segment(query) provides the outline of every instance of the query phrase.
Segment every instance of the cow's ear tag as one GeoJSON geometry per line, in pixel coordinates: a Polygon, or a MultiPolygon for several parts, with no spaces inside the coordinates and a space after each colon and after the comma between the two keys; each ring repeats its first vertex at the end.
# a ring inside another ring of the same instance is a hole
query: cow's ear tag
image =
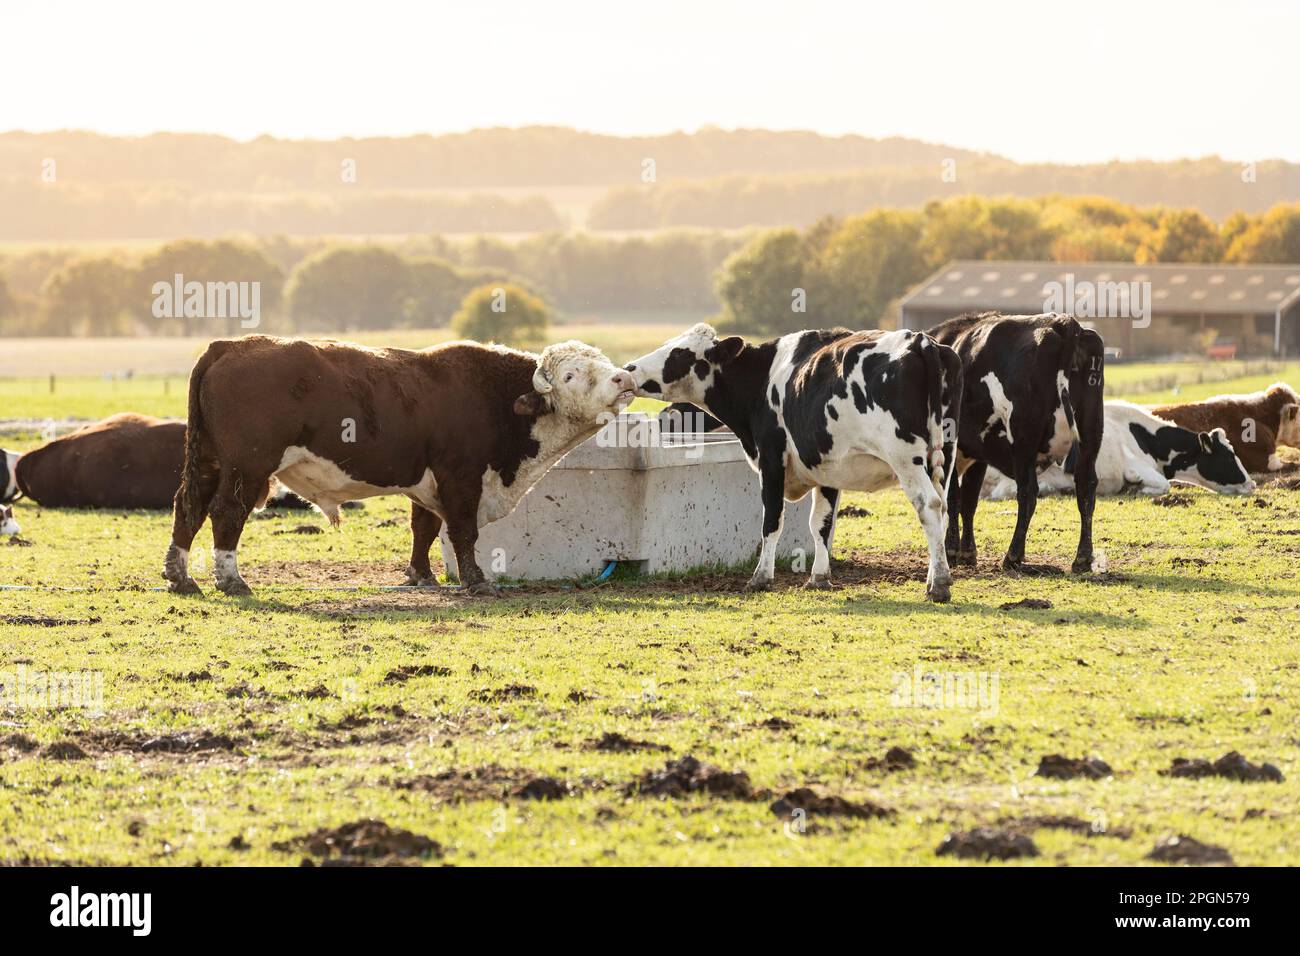
{"type": "Polygon", "coordinates": [[[705,352],[705,359],[716,365],[721,365],[734,359],[744,346],[744,340],[738,336],[732,336],[719,340],[705,352]]]}
{"type": "Polygon", "coordinates": [[[516,414],[523,416],[538,416],[548,411],[547,398],[536,392],[529,392],[520,396],[515,400],[513,409],[516,414]]]}

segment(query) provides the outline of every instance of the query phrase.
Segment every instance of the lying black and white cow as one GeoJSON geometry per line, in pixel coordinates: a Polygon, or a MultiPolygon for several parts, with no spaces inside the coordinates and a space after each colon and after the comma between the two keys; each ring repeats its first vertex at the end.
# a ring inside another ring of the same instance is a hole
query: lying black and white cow
{"type": "Polygon", "coordinates": [[[1093,556],[1091,525],[1097,483],[1095,465],[1103,434],[1103,342],[1096,332],[1083,329],[1074,318],[1055,314],[1010,317],[986,313],[960,316],[930,329],[931,336],[957,350],[963,365],[964,383],[958,439],[960,477],[949,488],[949,510],[962,516],[960,543],[956,519],[949,524],[947,550],[951,560],[972,565],[977,561],[973,521],[987,467],[991,465],[1017,480],[1018,522],[1002,564],[1007,570],[1032,569],[1024,565],[1026,535],[1037,503],[1037,470],[1040,465],[1064,459],[1074,442],[1080,448],[1074,482],[1081,524],[1078,546],[1072,567],[1076,574],[1090,570],[1093,556]]]}
{"type": "MultiPolygon", "coordinates": [[[[1150,496],[1168,493],[1172,482],[1198,485],[1219,493],[1246,494],[1255,487],[1222,428],[1200,433],[1170,423],[1153,415],[1147,408],[1122,401],[1106,401],[1105,406],[1105,430],[1096,465],[1098,494],[1115,495],[1133,487],[1150,496]]],[[[1074,473],[1077,453],[1072,450],[1063,464],[1051,464],[1037,475],[1039,495],[1066,493],[1074,489],[1074,473]]],[[[984,496],[993,500],[1003,500],[1016,496],[1015,480],[989,467],[984,496]]]]}
{"type": "Polygon", "coordinates": [[[760,479],[764,514],[761,554],[749,588],[766,589],[772,582],[785,498],[796,501],[812,489],[816,490],[810,521],[816,550],[808,587],[830,586],[830,551],[840,490],[874,490],[898,481],[917,512],[929,544],[928,598],[940,602],[949,600],[952,580],[944,550],[947,484],[956,463],[951,431],[945,435],[944,420],[956,421],[961,393],[961,366],[956,354],[922,333],[834,330],[797,332],[754,346],[735,336],[719,339],[714,329],[702,323],[625,367],[632,373],[639,394],[701,406],[735,432],[760,479]]]}

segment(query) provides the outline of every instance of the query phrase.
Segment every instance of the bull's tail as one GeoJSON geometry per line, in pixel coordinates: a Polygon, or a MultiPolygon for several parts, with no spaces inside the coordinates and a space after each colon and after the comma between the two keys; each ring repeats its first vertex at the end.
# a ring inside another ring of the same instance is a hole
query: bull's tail
{"type": "Polygon", "coordinates": [[[201,479],[204,424],[201,403],[201,386],[205,373],[223,354],[231,343],[217,340],[210,345],[194,366],[190,376],[188,391],[187,426],[185,437],[185,448],[180,483],[174,501],[176,523],[196,530],[202,523],[206,514],[208,503],[204,498],[201,479]]]}
{"type": "Polygon", "coordinates": [[[927,342],[922,350],[925,360],[928,389],[928,401],[927,418],[929,433],[927,464],[932,482],[942,498],[946,499],[949,481],[955,468],[956,452],[956,440],[963,384],[961,360],[954,350],[927,337],[927,342]]]}

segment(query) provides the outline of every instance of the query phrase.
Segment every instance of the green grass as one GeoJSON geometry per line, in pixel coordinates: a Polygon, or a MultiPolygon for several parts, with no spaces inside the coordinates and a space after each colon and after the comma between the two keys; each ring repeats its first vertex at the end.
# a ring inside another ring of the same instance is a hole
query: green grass
{"type": "MultiPolygon", "coordinates": [[[[60,420],[67,418],[94,420],[125,410],[162,417],[185,417],[187,371],[167,375],[149,374],[131,378],[78,375],[56,375],[52,393],[48,376],[0,377],[0,419],[60,420]]],[[[1300,362],[1270,363],[1267,373],[1240,375],[1259,367],[1260,363],[1192,363],[1115,365],[1106,370],[1108,396],[1149,404],[1199,400],[1222,393],[1256,391],[1280,379],[1300,388],[1300,362]]],[[[649,351],[686,326],[661,323],[554,326],[552,338],[575,337],[603,349],[613,361],[620,364],[649,351]]],[[[342,336],[363,344],[418,348],[452,338],[448,331],[399,330],[342,336]]],[[[187,369],[202,346],[189,340],[175,340],[173,361],[178,369],[187,369]]],[[[85,364],[78,356],[63,353],[61,360],[85,364]]]]}
{"type": "MultiPolygon", "coordinates": [[[[992,570],[1014,522],[1014,506],[984,502],[979,512],[985,560],[978,575],[959,571],[951,606],[924,603],[921,532],[898,492],[848,496],[871,514],[839,522],[835,591],[805,592],[788,572],[771,594],[739,594],[745,573],[680,581],[617,579],[596,588],[526,587],[494,599],[378,590],[399,580],[408,544],[401,501],[375,498],[326,535],[281,534],[311,516],[250,521],[240,559],[254,599],[182,598],[155,591],[170,521],[164,514],[40,510],[26,501],[16,507],[31,547],[0,546],[0,582],[37,588],[0,593],[0,615],[55,619],[52,626],[0,624],[0,668],[102,673],[104,714],[38,706],[0,713],[0,860],[107,864],[298,864],[304,853],[273,846],[316,829],[372,816],[438,840],[451,864],[943,864],[933,850],[950,830],[1056,813],[1106,823],[1107,836],[1037,830],[1038,864],[1138,864],[1161,835],[1183,832],[1228,848],[1238,864],[1295,864],[1300,831],[1296,737],[1300,692],[1294,640],[1300,615],[1300,537],[1300,492],[1268,488],[1254,500],[1189,492],[1190,507],[1159,507],[1144,499],[1103,499],[1096,514],[1098,546],[1122,580],[1014,577],[992,570]],[[791,835],[765,799],[624,797],[620,788],[643,772],[691,753],[779,794],[803,784],[896,810],[888,820],[816,819],[819,831],[791,835]],[[395,786],[424,774],[492,767],[565,779],[580,791],[566,799],[538,803],[486,793],[430,793],[395,786]],[[895,675],[922,670],[997,676],[996,712],[895,706],[895,675]],[[1282,768],[1287,784],[1175,779],[1160,774],[1176,756],[1216,758],[1231,749],[1282,768]],[[199,728],[235,737],[239,751],[186,754],[116,750],[87,734],[116,730],[139,740],[199,728]],[[1104,781],[1053,781],[1032,776],[1040,756],[1101,756],[1116,772],[1104,781]],[[585,746],[607,730],[668,746],[670,753],[605,753],[585,746]],[[18,733],[40,744],[77,740],[88,758],[62,761],[11,746],[18,733]],[[916,768],[890,773],[867,764],[895,744],[915,753],[916,768]],[[430,664],[450,668],[446,675],[385,679],[396,667],[430,664]],[[480,690],[535,686],[535,696],[484,703],[480,690]],[[999,605],[1030,596],[1051,600],[1050,610],[1000,610],[999,605]],[[790,721],[788,730],[760,726],[772,716],[790,721]],[[255,696],[227,696],[243,682],[255,696]]],[[[1042,501],[1030,537],[1031,559],[1068,566],[1078,520],[1069,500],[1042,501]]]]}

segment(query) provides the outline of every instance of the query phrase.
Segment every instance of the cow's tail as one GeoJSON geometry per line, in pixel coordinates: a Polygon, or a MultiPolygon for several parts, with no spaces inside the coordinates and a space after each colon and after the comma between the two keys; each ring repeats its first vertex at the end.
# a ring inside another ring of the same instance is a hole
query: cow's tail
{"type": "Polygon", "coordinates": [[[925,360],[928,395],[927,419],[929,434],[927,464],[932,482],[942,498],[946,499],[948,484],[955,468],[957,431],[963,383],[961,360],[955,351],[927,337],[922,351],[925,360]]]}
{"type": "Polygon", "coordinates": [[[202,382],[207,371],[225,352],[231,343],[224,341],[212,342],[196,363],[190,375],[188,391],[187,425],[185,436],[185,449],[180,484],[174,500],[176,521],[194,529],[201,525],[207,510],[208,503],[204,498],[201,478],[202,462],[202,447],[205,427],[200,398],[202,382]]]}

